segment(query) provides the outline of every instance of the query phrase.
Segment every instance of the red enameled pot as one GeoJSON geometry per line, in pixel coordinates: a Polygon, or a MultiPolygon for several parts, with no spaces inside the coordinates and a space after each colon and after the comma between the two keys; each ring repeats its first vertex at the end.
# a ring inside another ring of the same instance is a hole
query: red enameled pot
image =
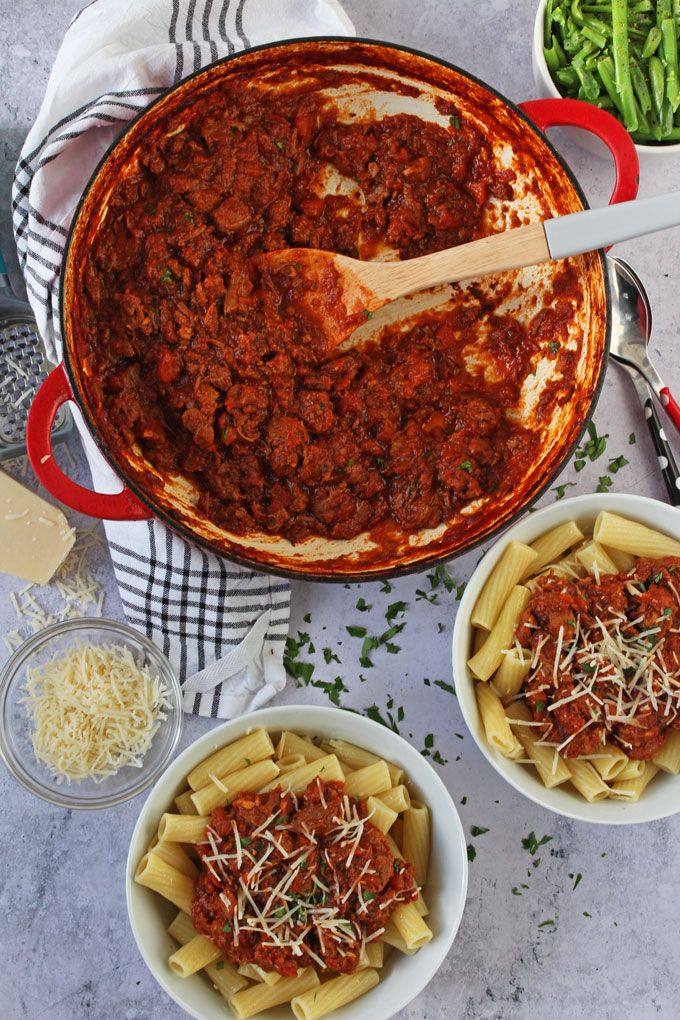
{"type": "MultiPolygon", "coordinates": [[[[543,357],[525,382],[519,412],[521,423],[540,430],[540,452],[523,477],[503,496],[491,494],[462,506],[451,519],[428,531],[393,535],[387,547],[367,533],[346,541],[311,538],[297,544],[262,532],[234,535],[201,516],[196,507],[196,490],[187,479],[163,477],[136,446],[116,455],[98,425],[76,345],[78,293],[82,291],[84,253],[104,218],[111,189],[143,150],[145,136],[160,119],[216,87],[230,75],[246,72],[259,89],[278,89],[288,73],[287,89],[323,68],[353,68],[353,84],[335,98],[344,115],[377,117],[405,111],[442,124],[447,122],[434,105],[439,98],[452,99],[491,141],[495,161],[515,171],[514,198],[494,205],[494,230],[587,208],[586,199],[568,167],[543,134],[548,127],[566,125],[586,128],[604,141],[613,154],[617,176],[611,202],[633,199],[637,192],[638,160],[626,129],[605,111],[572,100],[541,100],[515,105],[473,76],[445,62],[409,49],[377,42],[342,38],[292,41],[257,48],[215,63],[175,86],[132,121],[96,169],[75,213],[68,240],[61,286],[61,325],[65,358],[44,383],[30,409],[27,434],[28,453],[37,477],[56,498],[80,512],[105,519],[138,520],[156,516],[189,540],[251,567],[288,576],[326,580],[371,579],[418,570],[480,544],[512,521],[545,490],[578,443],[602,386],[609,340],[609,290],[602,251],[574,258],[582,296],[566,343],[573,355],[568,372],[558,370],[556,358],[543,357]],[[92,493],[65,477],[51,454],[50,429],[60,405],[72,399],[78,406],[95,441],[125,486],[117,495],[92,493]]],[[[558,268],[558,263],[515,272],[511,296],[519,319],[527,323],[549,299],[558,268]]],[[[432,307],[445,308],[453,292],[442,287],[426,299],[432,307]]],[[[413,314],[413,305],[393,303],[389,315],[413,314]]],[[[493,293],[494,279],[474,284],[493,293]]]]}

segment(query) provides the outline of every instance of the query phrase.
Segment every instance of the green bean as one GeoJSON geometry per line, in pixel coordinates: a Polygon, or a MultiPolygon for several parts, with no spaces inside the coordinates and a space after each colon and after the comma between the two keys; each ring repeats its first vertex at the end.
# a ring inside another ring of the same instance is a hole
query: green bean
{"type": "Polygon", "coordinates": [[[615,74],[615,70],[612,58],[608,56],[603,58],[598,62],[597,69],[600,78],[608,95],[620,113],[622,113],[622,104],[616,87],[615,74]]]}
{"type": "Polygon", "coordinates": [[[663,104],[665,91],[665,74],[662,62],[658,57],[654,56],[650,58],[648,66],[649,72],[649,78],[653,108],[657,117],[661,120],[661,112],[663,104]]]}
{"type": "Polygon", "coordinates": [[[651,109],[651,98],[650,91],[643,73],[637,61],[631,59],[631,76],[633,87],[640,109],[644,113],[648,113],[651,109]]]}
{"type": "Polygon", "coordinates": [[[678,79],[678,36],[675,22],[672,17],[663,20],[661,25],[662,41],[662,51],[665,64],[666,76],[666,94],[674,113],[680,105],[680,91],[678,79]]]}
{"type": "Polygon", "coordinates": [[[613,53],[616,76],[617,89],[621,97],[624,124],[627,130],[632,131],[636,130],[638,125],[630,71],[628,45],[628,13],[626,0],[612,0],[612,19],[613,53]]]}
{"type": "MultiPolygon", "coordinates": [[[[637,131],[632,133],[633,141],[646,143],[660,140],[657,136],[651,133],[637,131]]],[[[674,126],[664,140],[668,142],[676,142],[680,141],[680,126],[674,126]]]]}
{"type": "Polygon", "coordinates": [[[543,51],[546,62],[551,75],[554,77],[556,72],[560,69],[561,65],[557,52],[554,47],[554,36],[553,38],[553,45],[549,48],[544,47],[543,51]]]}
{"type": "Polygon", "coordinates": [[[586,22],[581,28],[582,35],[587,39],[600,48],[604,48],[607,43],[607,38],[603,33],[592,27],[586,22]]]}
{"type": "Polygon", "coordinates": [[[654,25],[649,32],[644,46],[642,50],[641,56],[643,60],[649,59],[655,52],[662,40],[661,30],[658,26],[654,25]]]}
{"type": "Polygon", "coordinates": [[[584,67],[581,61],[572,61],[572,66],[578,76],[583,92],[583,97],[586,101],[591,102],[599,96],[600,92],[599,86],[593,74],[584,67]]]}
{"type": "Polygon", "coordinates": [[[583,27],[584,21],[584,17],[582,13],[581,8],[580,0],[572,0],[571,5],[571,14],[574,21],[578,25],[583,27]]]}
{"type": "Polygon", "coordinates": [[[569,88],[578,88],[579,84],[578,76],[572,67],[566,67],[558,70],[555,75],[556,79],[563,85],[569,88]]]}
{"type": "Polygon", "coordinates": [[[544,21],[544,39],[543,44],[545,49],[551,48],[553,36],[552,27],[553,0],[547,0],[544,21]]]}

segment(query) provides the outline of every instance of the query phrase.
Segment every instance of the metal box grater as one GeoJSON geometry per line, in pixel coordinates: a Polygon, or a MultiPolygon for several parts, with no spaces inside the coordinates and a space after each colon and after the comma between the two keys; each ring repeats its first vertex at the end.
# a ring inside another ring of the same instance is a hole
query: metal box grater
{"type": "MultiPolygon", "coordinates": [[[[26,425],[31,402],[41,384],[54,366],[48,361],[32,310],[28,303],[17,298],[11,287],[2,255],[0,251],[0,462],[26,454],[26,425]]],[[[59,411],[52,429],[52,442],[64,441],[71,433],[74,426],[67,407],[63,406],[59,411]]]]}

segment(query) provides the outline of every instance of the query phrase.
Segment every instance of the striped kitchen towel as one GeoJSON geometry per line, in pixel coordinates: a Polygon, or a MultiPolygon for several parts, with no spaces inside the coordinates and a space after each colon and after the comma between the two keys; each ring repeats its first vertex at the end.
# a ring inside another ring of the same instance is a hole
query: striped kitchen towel
{"type": "MultiPolygon", "coordinates": [[[[36,123],[25,142],[16,171],[13,193],[13,224],[21,268],[42,336],[53,360],[60,358],[59,283],[64,244],[74,209],[98,161],[131,118],[164,90],[210,62],[248,47],[281,39],[318,35],[354,35],[354,27],[336,0],[145,0],[95,0],[76,14],[60,47],[36,123]]],[[[227,719],[260,706],[284,687],[283,650],[289,622],[289,586],[285,581],[243,569],[189,543],[156,521],[104,523],[123,605],[129,621],[156,641],[173,663],[183,683],[185,711],[227,719]]],[[[76,413],[96,490],[112,493],[120,486],[76,413]]]]}

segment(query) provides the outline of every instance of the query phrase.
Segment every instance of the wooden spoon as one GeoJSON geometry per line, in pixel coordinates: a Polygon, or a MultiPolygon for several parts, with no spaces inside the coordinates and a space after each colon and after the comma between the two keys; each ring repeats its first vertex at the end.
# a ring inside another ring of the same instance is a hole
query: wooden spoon
{"type": "Polygon", "coordinates": [[[269,252],[255,258],[260,269],[288,275],[295,280],[294,290],[308,315],[312,315],[325,335],[327,350],[340,344],[377,309],[397,298],[432,287],[538,264],[597,249],[610,244],[680,224],[680,191],[651,198],[626,202],[558,217],[541,223],[532,223],[458,246],[409,260],[389,262],[361,261],[323,250],[295,248],[269,252]]]}

